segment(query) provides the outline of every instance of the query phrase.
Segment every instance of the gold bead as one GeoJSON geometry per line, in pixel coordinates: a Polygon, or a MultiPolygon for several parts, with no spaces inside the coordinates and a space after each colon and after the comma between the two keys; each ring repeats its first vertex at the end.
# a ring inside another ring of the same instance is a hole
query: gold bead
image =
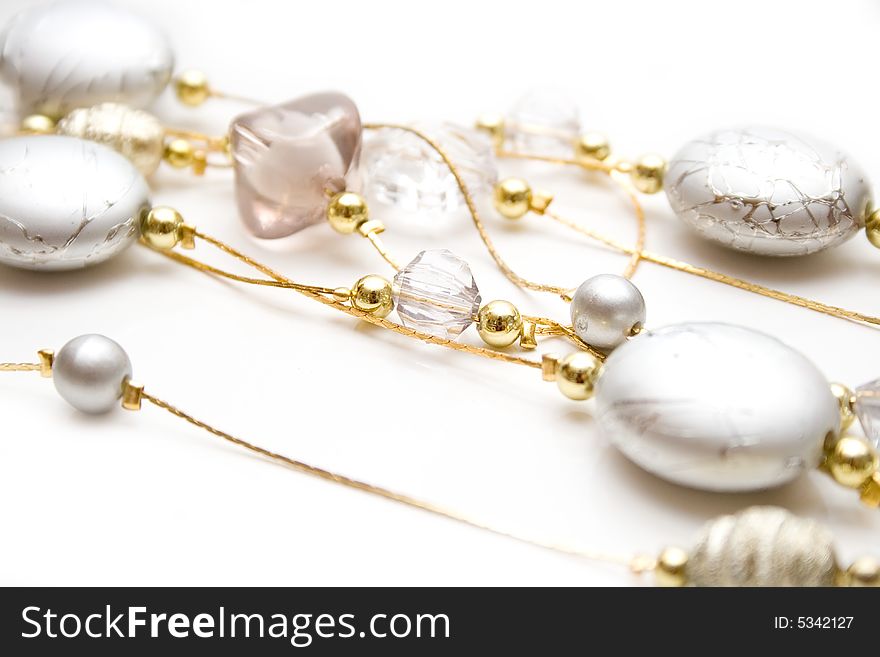
{"type": "Polygon", "coordinates": [[[357,281],[351,291],[350,295],[352,306],[379,318],[385,318],[393,309],[393,295],[391,283],[383,277],[376,275],[367,275],[357,281]]]}
{"type": "Polygon", "coordinates": [[[594,386],[602,369],[600,361],[589,353],[584,351],[576,351],[559,361],[556,372],[555,380],[560,391],[568,398],[579,401],[589,399],[593,394],[594,386]]]}
{"type": "Polygon", "coordinates": [[[854,406],[855,400],[855,395],[851,389],[844,385],[839,383],[831,383],[830,386],[832,394],[838,402],[840,413],[840,428],[843,432],[851,426],[855,418],[854,406]]]}
{"type": "Polygon", "coordinates": [[[655,571],[655,578],[659,586],[666,587],[680,587],[686,585],[687,581],[686,571],[688,559],[688,555],[683,549],[676,547],[667,547],[661,553],[657,560],[655,571]]]}
{"type": "Polygon", "coordinates": [[[202,104],[211,94],[207,77],[203,72],[195,70],[189,70],[180,74],[175,80],[175,91],[178,98],[181,102],[189,106],[197,106],[202,104]]]}
{"type": "Polygon", "coordinates": [[[194,149],[192,145],[188,140],[182,139],[174,139],[165,144],[164,158],[172,167],[180,169],[187,168],[193,163],[194,155],[194,149]]]}
{"type": "Polygon", "coordinates": [[[865,227],[867,237],[873,246],[880,248],[880,209],[875,210],[867,217],[865,227]]]}
{"type": "Polygon", "coordinates": [[[851,488],[860,488],[865,481],[876,471],[878,464],[878,456],[870,444],[861,438],[850,436],[845,436],[836,441],[826,457],[826,464],[830,473],[838,483],[851,488]]]}
{"type": "Polygon", "coordinates": [[[365,199],[357,193],[344,191],[334,195],[327,206],[326,215],[331,226],[338,232],[344,234],[354,233],[357,229],[369,219],[369,210],[365,199]]]}
{"type": "Polygon", "coordinates": [[[352,292],[350,288],[344,287],[338,287],[333,290],[332,295],[333,299],[338,302],[342,303],[350,301],[352,292]]]}
{"type": "Polygon", "coordinates": [[[141,234],[144,240],[151,246],[158,249],[167,250],[172,249],[178,242],[180,238],[180,229],[183,224],[183,218],[177,210],[166,206],[157,206],[142,214],[140,224],[141,234]]]}
{"type": "Polygon", "coordinates": [[[848,586],[853,587],[880,587],[880,562],[876,559],[869,556],[858,558],[847,570],[846,573],[846,581],[848,586]]]}
{"type": "Polygon", "coordinates": [[[508,347],[519,339],[523,328],[523,320],[517,308],[509,302],[501,300],[496,300],[488,303],[479,309],[477,320],[477,330],[484,342],[491,346],[498,348],[508,347]]]}
{"type": "Polygon", "coordinates": [[[646,154],[633,164],[630,174],[633,185],[641,192],[647,194],[652,194],[661,190],[663,186],[664,175],[666,170],[666,160],[657,154],[646,154]]]}
{"type": "Polygon", "coordinates": [[[485,114],[478,117],[475,128],[488,134],[496,148],[503,144],[505,136],[504,116],[497,114],[485,114]]]}
{"type": "Polygon", "coordinates": [[[611,153],[610,145],[607,139],[603,134],[596,132],[589,132],[581,135],[575,139],[574,146],[575,159],[583,163],[588,163],[606,160],[611,153]]]}
{"type": "Polygon", "coordinates": [[[532,199],[532,190],[526,181],[518,178],[506,178],[495,185],[493,198],[495,207],[502,216],[509,219],[518,219],[522,217],[530,210],[532,199]]]}
{"type": "Polygon", "coordinates": [[[56,129],[56,122],[50,117],[39,114],[34,114],[25,117],[21,122],[20,131],[27,134],[53,134],[56,129]]]}

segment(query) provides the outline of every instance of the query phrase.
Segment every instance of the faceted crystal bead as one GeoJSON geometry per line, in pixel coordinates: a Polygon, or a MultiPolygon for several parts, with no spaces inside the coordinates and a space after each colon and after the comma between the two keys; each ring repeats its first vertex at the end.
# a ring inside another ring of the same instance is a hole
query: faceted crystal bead
{"type": "Polygon", "coordinates": [[[236,177],[236,196],[240,214],[247,228],[258,238],[283,238],[323,220],[328,197],[341,190],[360,191],[358,167],[361,145],[361,122],[357,108],[350,99],[340,93],[321,93],[304,97],[281,105],[260,108],[237,117],[231,125],[231,145],[236,177]]]}
{"type": "Polygon", "coordinates": [[[395,306],[403,325],[441,338],[454,339],[471,324],[479,309],[481,298],[469,266],[462,260],[447,250],[431,250],[422,252],[394,277],[395,306]]]}
{"type": "Polygon", "coordinates": [[[866,436],[874,446],[880,448],[880,379],[861,385],[855,390],[856,395],[855,410],[866,436]]]}
{"type": "Polygon", "coordinates": [[[578,109],[576,104],[564,94],[555,89],[535,89],[519,99],[508,114],[505,126],[505,133],[508,137],[513,148],[518,151],[566,157],[571,157],[573,140],[579,135],[581,129],[578,109]]]}
{"type": "MultiPolygon", "coordinates": [[[[454,176],[437,151],[416,135],[403,130],[385,129],[365,139],[362,161],[365,193],[376,200],[411,212],[422,211],[454,212],[465,203],[454,176]]],[[[488,137],[482,133],[448,123],[415,127],[439,144],[457,167],[468,189],[475,195],[490,190],[497,180],[497,169],[492,144],[488,137]]]]}

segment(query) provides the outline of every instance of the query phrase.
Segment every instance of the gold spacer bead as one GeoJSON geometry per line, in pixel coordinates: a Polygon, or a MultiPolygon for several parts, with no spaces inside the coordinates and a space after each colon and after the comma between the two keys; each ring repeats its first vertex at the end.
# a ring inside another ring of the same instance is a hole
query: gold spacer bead
{"type": "Polygon", "coordinates": [[[558,367],[559,361],[558,357],[554,354],[546,353],[542,355],[541,367],[542,373],[542,380],[550,382],[556,380],[556,372],[558,367]]]}
{"type": "Polygon", "coordinates": [[[602,367],[598,359],[586,351],[576,351],[559,361],[556,371],[555,378],[559,390],[568,398],[579,401],[589,399],[593,394],[595,383],[601,373],[602,367]]]}
{"type": "Polygon", "coordinates": [[[127,410],[137,411],[141,409],[142,398],[144,389],[143,385],[133,383],[129,380],[125,380],[123,384],[122,399],[122,407],[127,410]]]}
{"type": "Polygon", "coordinates": [[[529,204],[529,210],[539,215],[544,215],[554,198],[552,194],[545,190],[533,190],[531,196],[529,204]]]}
{"type": "Polygon", "coordinates": [[[352,288],[350,295],[352,306],[360,310],[380,318],[386,317],[393,309],[393,291],[391,283],[383,277],[376,275],[367,275],[358,280],[352,288]]]}
{"type": "Polygon", "coordinates": [[[211,92],[207,77],[203,72],[196,70],[187,70],[182,73],[175,79],[174,84],[176,95],[181,102],[189,106],[198,106],[205,102],[210,96],[211,92]]]}
{"type": "Polygon", "coordinates": [[[24,117],[20,125],[20,132],[27,134],[54,134],[56,130],[56,122],[51,117],[40,114],[35,114],[24,117]]]}
{"type": "Polygon", "coordinates": [[[205,173],[208,165],[206,152],[202,149],[198,149],[193,152],[192,168],[193,173],[198,176],[203,176],[205,173]]]}
{"type": "Polygon", "coordinates": [[[845,385],[838,383],[831,383],[830,386],[832,394],[838,402],[840,413],[840,428],[843,432],[851,426],[855,418],[854,406],[856,399],[854,392],[845,385]]]}
{"type": "Polygon", "coordinates": [[[333,299],[338,302],[343,303],[350,301],[352,292],[350,288],[346,287],[338,287],[333,290],[332,295],[333,299]]]}
{"type": "Polygon", "coordinates": [[[54,363],[54,351],[47,349],[38,350],[38,355],[40,366],[40,375],[44,378],[52,378],[52,370],[54,363]]]}
{"type": "Polygon", "coordinates": [[[512,220],[521,218],[530,210],[532,201],[532,192],[530,186],[525,180],[517,178],[507,178],[495,184],[493,199],[496,210],[504,217],[512,220]]]}
{"type": "Polygon", "coordinates": [[[664,587],[681,587],[687,585],[687,568],[688,556],[687,552],[680,548],[676,547],[667,547],[661,553],[657,560],[654,573],[658,585],[664,587]]]}
{"type": "Polygon", "coordinates": [[[587,132],[576,138],[574,142],[574,154],[577,161],[583,163],[592,163],[606,160],[612,152],[607,138],[603,134],[596,132],[587,132]]]}
{"type": "Polygon", "coordinates": [[[477,329],[480,336],[486,344],[498,348],[504,348],[510,346],[520,338],[523,328],[523,320],[517,308],[509,302],[501,300],[496,300],[488,303],[479,309],[477,316],[477,329]]]}
{"type": "Polygon", "coordinates": [[[537,341],[535,335],[536,327],[533,322],[523,322],[523,327],[520,339],[520,347],[525,350],[533,350],[537,348],[537,341]]]}
{"type": "Polygon", "coordinates": [[[846,584],[850,587],[880,587],[880,561],[873,557],[867,556],[858,559],[846,570],[846,584]]]}
{"type": "Polygon", "coordinates": [[[194,149],[191,143],[184,139],[174,139],[166,143],[163,156],[166,162],[175,168],[181,169],[190,167],[193,163],[194,155],[194,149]]]}
{"type": "Polygon", "coordinates": [[[486,133],[491,138],[493,145],[497,148],[502,147],[505,137],[505,124],[504,117],[499,114],[484,114],[479,116],[476,122],[475,127],[479,130],[486,133]]]}
{"type": "Polygon", "coordinates": [[[874,472],[871,477],[864,481],[860,488],[860,499],[862,503],[871,508],[876,508],[880,507],[880,472],[874,472]]]}
{"type": "Polygon", "coordinates": [[[369,220],[369,210],[365,199],[357,193],[345,191],[334,195],[328,204],[326,214],[328,220],[333,229],[342,234],[352,234],[363,224],[369,220]]]}
{"type": "Polygon", "coordinates": [[[182,215],[173,208],[165,206],[157,206],[141,215],[140,228],[143,239],[152,247],[163,250],[169,250],[175,247],[180,239],[181,227],[184,223],[182,215]]]}
{"type": "Polygon", "coordinates": [[[840,484],[848,487],[857,489],[876,472],[878,465],[878,456],[873,447],[861,438],[852,436],[842,436],[833,446],[826,456],[826,465],[831,476],[840,484]]]}
{"type": "Polygon", "coordinates": [[[866,220],[865,224],[866,236],[873,246],[880,248],[880,208],[870,213],[866,220]]]}
{"type": "Polygon", "coordinates": [[[647,194],[653,194],[659,192],[662,188],[667,164],[664,158],[655,154],[646,154],[641,157],[633,164],[630,172],[630,176],[634,186],[641,192],[647,194]]]}
{"type": "Polygon", "coordinates": [[[181,248],[190,250],[195,248],[195,236],[196,230],[194,225],[184,222],[179,225],[178,231],[179,243],[181,248]]]}

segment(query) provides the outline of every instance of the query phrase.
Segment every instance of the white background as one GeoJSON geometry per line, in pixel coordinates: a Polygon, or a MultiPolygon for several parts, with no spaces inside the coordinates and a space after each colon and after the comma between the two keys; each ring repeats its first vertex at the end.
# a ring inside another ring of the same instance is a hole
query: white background
{"type": "MultiPolygon", "coordinates": [[[[705,519],[759,502],[783,505],[833,527],[844,562],[876,546],[880,515],[861,508],[854,494],[816,472],[781,490],[751,495],[715,495],[685,490],[648,476],[624,460],[596,431],[590,404],[569,402],[534,371],[419,344],[356,322],[291,292],[252,289],[211,279],[137,247],[111,263],[86,271],[47,275],[8,269],[0,271],[1,360],[32,360],[36,351],[90,331],[110,335],[128,349],[138,378],[152,391],[219,427],[300,459],[434,502],[536,537],[627,555],[688,542],[705,519]]],[[[732,124],[767,123],[806,130],[845,147],[875,177],[880,170],[874,78],[880,6],[872,2],[561,2],[239,2],[128,1],[168,31],[181,68],[201,67],[219,88],[278,102],[317,90],[340,89],[355,99],[366,121],[449,119],[468,124],[483,110],[503,111],[536,83],[564,87],[579,103],[585,128],[605,131],[622,154],[669,153],[701,131],[732,124]]],[[[28,374],[3,374],[0,383],[0,581],[4,584],[202,584],[305,585],[364,584],[627,584],[643,582],[616,568],[547,552],[298,474],[242,452],[154,408],[86,418],[57,398],[50,381],[28,374]]],[[[880,376],[876,331],[646,264],[634,278],[648,300],[648,325],[711,319],[736,322],[776,334],[809,355],[830,378],[856,385],[880,376]]],[[[696,240],[675,220],[661,195],[647,199],[650,249],[799,294],[877,315],[880,255],[861,235],[834,251],[803,259],[767,260],[724,251],[696,240]]],[[[237,219],[228,172],[199,179],[166,169],[154,178],[154,202],[175,205],[192,222],[301,281],[346,286],[367,272],[391,274],[364,241],[315,226],[272,252],[250,241],[237,219]]],[[[524,275],[572,286],[596,273],[621,271],[625,260],[534,218],[516,227],[490,216],[487,225],[510,262],[524,275]]],[[[557,299],[516,290],[497,272],[464,214],[433,224],[387,215],[387,243],[404,262],[425,247],[448,247],[470,262],[485,298],[507,298],[530,312],[564,318],[568,310],[557,299]]],[[[635,231],[627,205],[612,189],[570,172],[503,163],[502,173],[518,172],[556,192],[559,210],[630,242],[635,231]]],[[[154,110],[168,123],[220,129],[237,108],[221,102],[192,111],[165,97],[154,110]]],[[[0,10],[2,20],[27,3],[7,0],[0,10]]],[[[479,344],[472,328],[462,339],[479,344]]]]}

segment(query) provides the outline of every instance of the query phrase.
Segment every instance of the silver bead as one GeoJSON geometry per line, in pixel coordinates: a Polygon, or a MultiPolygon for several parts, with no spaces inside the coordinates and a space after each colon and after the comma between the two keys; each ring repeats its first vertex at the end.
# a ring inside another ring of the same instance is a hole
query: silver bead
{"type": "Polygon", "coordinates": [[[87,334],[75,338],[64,345],[55,358],[53,365],[53,380],[57,391],[66,401],[79,410],[88,413],[104,413],[115,407],[121,398],[124,381],[131,377],[132,371],[131,363],[125,351],[114,341],[104,336],[96,334],[87,334]]]}
{"type": "Polygon", "coordinates": [[[97,264],[122,252],[137,240],[139,215],[149,207],[149,189],[143,177],[126,157],[101,144],[72,137],[56,135],[29,135],[0,140],[0,262],[20,268],[47,270],[67,270],[97,264]]]}
{"type": "Polygon", "coordinates": [[[78,137],[107,145],[126,157],[145,176],[153,173],[161,162],[164,150],[164,129],[156,117],[146,112],[115,103],[104,103],[91,107],[74,110],[57,123],[57,132],[64,135],[78,137]]]}
{"type": "Polygon", "coordinates": [[[800,587],[833,586],[838,571],[831,532],[813,520],[797,517],[780,507],[751,507],[733,515],[720,516],[705,525],[687,563],[687,579],[696,586],[796,586],[800,587]]]}
{"type": "Polygon", "coordinates": [[[0,38],[0,75],[18,93],[18,108],[21,114],[41,113],[57,118],[78,107],[88,107],[104,101],[121,102],[133,107],[143,107],[153,102],[171,79],[174,57],[165,34],[142,16],[103,0],[65,0],[38,4],[25,8],[10,20],[0,38]]]}
{"type": "Polygon", "coordinates": [[[669,481],[698,489],[718,491],[751,491],[781,485],[819,465],[826,435],[839,433],[840,420],[839,405],[822,373],[805,356],[770,335],[730,324],[689,322],[645,332],[611,352],[595,387],[596,420],[608,439],[637,465],[669,481]]]}
{"type": "Polygon", "coordinates": [[[570,310],[573,327],[578,337],[592,346],[604,349],[613,349],[627,340],[633,333],[633,328],[642,328],[646,317],[646,309],[644,299],[637,287],[624,277],[611,274],[601,274],[588,279],[579,286],[573,297],[570,310]]]}

